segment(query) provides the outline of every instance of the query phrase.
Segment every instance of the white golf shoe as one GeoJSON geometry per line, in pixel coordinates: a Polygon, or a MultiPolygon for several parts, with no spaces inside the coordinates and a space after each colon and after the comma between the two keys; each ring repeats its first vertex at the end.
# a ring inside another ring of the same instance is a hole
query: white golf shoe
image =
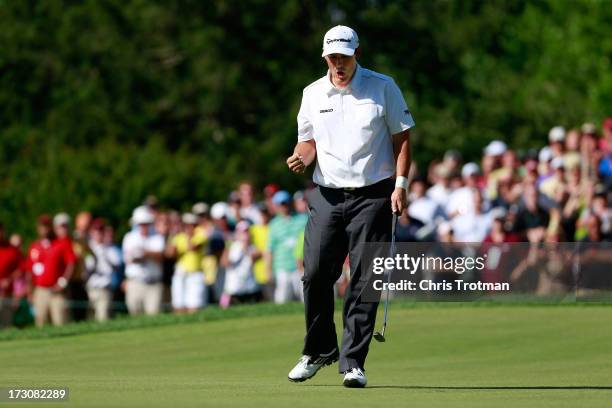
{"type": "Polygon", "coordinates": [[[288,373],[288,379],[293,382],[302,382],[314,376],[321,367],[332,364],[338,360],[338,353],[328,357],[320,356],[316,357],[305,355],[302,356],[295,367],[288,373]]]}
{"type": "Polygon", "coordinates": [[[358,368],[353,368],[346,371],[344,376],[343,385],[350,388],[361,388],[365,387],[367,383],[367,379],[362,369],[358,368]]]}

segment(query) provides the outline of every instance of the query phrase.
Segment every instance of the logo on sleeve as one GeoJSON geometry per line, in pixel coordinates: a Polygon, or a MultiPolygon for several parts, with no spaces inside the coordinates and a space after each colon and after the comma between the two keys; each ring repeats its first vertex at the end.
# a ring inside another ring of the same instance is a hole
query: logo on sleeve
{"type": "Polygon", "coordinates": [[[333,112],[333,108],[328,108],[330,109],[324,109],[320,110],[320,113],[326,113],[333,112]]]}

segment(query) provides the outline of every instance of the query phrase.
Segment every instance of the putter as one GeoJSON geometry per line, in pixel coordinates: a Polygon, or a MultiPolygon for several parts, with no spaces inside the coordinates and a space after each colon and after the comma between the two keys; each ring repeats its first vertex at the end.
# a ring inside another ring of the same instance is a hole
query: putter
{"type": "MultiPolygon", "coordinates": [[[[373,335],[374,339],[380,342],[385,342],[386,340],[384,336],[387,323],[388,310],[389,296],[389,286],[391,275],[392,270],[388,270],[387,284],[385,300],[384,317],[382,329],[380,332],[375,332],[373,335]]],[[[396,213],[393,213],[392,229],[391,246],[391,256],[395,256],[395,231],[398,217],[396,213]]]]}

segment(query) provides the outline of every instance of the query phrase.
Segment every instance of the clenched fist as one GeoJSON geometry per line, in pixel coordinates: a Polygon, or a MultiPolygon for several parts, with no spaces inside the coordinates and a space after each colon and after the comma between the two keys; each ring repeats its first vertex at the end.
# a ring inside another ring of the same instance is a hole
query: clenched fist
{"type": "Polygon", "coordinates": [[[287,159],[287,164],[290,170],[296,173],[301,174],[305,172],[306,166],[301,155],[297,153],[295,153],[287,159]]]}

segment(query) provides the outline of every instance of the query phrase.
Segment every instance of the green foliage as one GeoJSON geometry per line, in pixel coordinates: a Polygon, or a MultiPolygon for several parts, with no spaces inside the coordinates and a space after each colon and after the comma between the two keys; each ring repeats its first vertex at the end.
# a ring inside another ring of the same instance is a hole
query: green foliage
{"type": "Polygon", "coordinates": [[[71,1],[65,0],[34,1],[0,0],[0,218],[12,227],[31,235],[34,215],[46,211],[89,209],[118,223],[126,221],[132,208],[148,194],[157,194],[165,206],[182,207],[198,200],[221,200],[240,179],[250,178],[260,187],[271,180],[296,189],[306,181],[287,172],[284,162],[295,141],[295,119],[303,87],[326,72],[320,54],[322,34],[333,24],[344,23],[358,29],[363,50],[362,65],[393,76],[404,92],[418,125],[414,132],[414,155],[421,167],[450,147],[460,149],[467,158],[476,158],[491,138],[501,138],[519,148],[541,145],[549,128],[554,125],[576,126],[587,120],[598,122],[611,111],[612,8],[604,0],[564,1],[367,1],[199,1],[155,2],[140,0],[71,1]]]}

